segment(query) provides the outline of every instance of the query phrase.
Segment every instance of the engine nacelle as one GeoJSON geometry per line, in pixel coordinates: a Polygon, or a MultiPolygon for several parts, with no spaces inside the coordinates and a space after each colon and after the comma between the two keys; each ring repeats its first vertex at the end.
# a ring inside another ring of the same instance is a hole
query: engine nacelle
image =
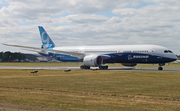
{"type": "Polygon", "coordinates": [[[99,65],[103,64],[103,58],[101,56],[97,55],[88,55],[84,57],[83,62],[85,66],[94,66],[92,67],[101,66],[99,65]]]}
{"type": "Polygon", "coordinates": [[[123,66],[132,67],[136,66],[138,64],[136,63],[121,63],[123,66]]]}

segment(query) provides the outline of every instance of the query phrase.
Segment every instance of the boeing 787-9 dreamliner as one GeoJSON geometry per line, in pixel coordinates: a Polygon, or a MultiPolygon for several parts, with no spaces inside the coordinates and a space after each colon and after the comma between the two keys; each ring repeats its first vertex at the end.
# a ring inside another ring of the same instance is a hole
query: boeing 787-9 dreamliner
{"type": "Polygon", "coordinates": [[[43,48],[38,48],[25,46],[15,45],[4,44],[2,45],[17,47],[28,49],[32,49],[42,55],[48,57],[64,62],[83,62],[84,65],[80,66],[81,69],[90,69],[90,67],[99,67],[99,69],[108,69],[107,65],[104,64],[108,63],[120,63],[124,66],[133,67],[137,65],[138,63],[151,64],[159,64],[158,70],[163,70],[162,66],[166,63],[172,62],[176,60],[177,60],[177,58],[175,54],[169,49],[168,48],[156,45],[124,45],[96,46],[72,46],[60,47],[56,47],[54,43],[42,26],[39,26],[39,30],[41,39],[42,40],[43,48]]]}

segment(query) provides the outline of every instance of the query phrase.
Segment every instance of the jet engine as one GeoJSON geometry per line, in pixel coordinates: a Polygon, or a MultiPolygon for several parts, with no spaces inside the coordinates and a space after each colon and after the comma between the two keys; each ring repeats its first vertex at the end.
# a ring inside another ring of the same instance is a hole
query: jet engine
{"type": "Polygon", "coordinates": [[[88,55],[84,57],[83,62],[85,66],[94,66],[92,67],[101,66],[99,65],[103,64],[103,58],[101,56],[97,55],[88,55]]]}
{"type": "Polygon", "coordinates": [[[123,66],[132,67],[136,66],[138,64],[136,63],[121,63],[123,66]]]}

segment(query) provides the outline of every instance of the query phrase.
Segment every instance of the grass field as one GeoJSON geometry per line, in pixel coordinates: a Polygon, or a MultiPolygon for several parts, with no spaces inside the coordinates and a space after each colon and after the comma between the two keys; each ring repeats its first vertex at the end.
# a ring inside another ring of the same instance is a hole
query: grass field
{"type": "Polygon", "coordinates": [[[69,75],[62,70],[39,70],[38,74],[34,76],[30,73],[33,70],[10,70],[0,69],[0,110],[7,111],[11,110],[15,111],[24,110],[35,110],[42,111],[46,110],[50,111],[55,110],[82,110],[97,111],[108,110],[110,111],[115,110],[115,111],[119,110],[128,111],[132,110],[143,111],[149,110],[162,111],[175,111],[179,110],[180,106],[180,72],[150,72],[116,71],[100,71],[94,72],[90,70],[73,70],[69,75]]]}
{"type": "MultiPolygon", "coordinates": [[[[78,67],[82,65],[84,63],[72,63],[56,62],[36,62],[38,63],[30,62],[25,63],[19,62],[16,63],[12,62],[0,62],[0,66],[14,66],[19,67],[17,66],[31,67],[35,67],[40,66],[49,67],[47,66],[52,67],[78,67]]],[[[158,64],[139,64],[135,67],[140,68],[157,68],[158,66],[158,64]]],[[[167,63],[164,67],[168,69],[168,68],[171,69],[180,69],[180,63],[170,63],[168,66],[167,63]]],[[[123,66],[118,64],[120,63],[114,63],[116,64],[106,64],[110,67],[125,67],[123,66]]]]}

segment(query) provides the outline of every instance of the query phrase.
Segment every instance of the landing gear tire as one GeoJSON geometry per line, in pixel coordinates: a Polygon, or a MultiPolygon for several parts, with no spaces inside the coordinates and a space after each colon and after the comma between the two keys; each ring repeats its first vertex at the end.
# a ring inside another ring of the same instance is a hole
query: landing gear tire
{"type": "Polygon", "coordinates": [[[108,69],[108,66],[99,66],[99,69],[105,70],[103,69],[108,69]]]}
{"type": "Polygon", "coordinates": [[[162,67],[158,67],[158,70],[163,70],[163,68],[162,67]]]}
{"type": "Polygon", "coordinates": [[[90,66],[81,65],[80,68],[81,69],[90,69],[90,66]]]}
{"type": "Polygon", "coordinates": [[[84,65],[82,65],[81,64],[80,69],[84,69],[84,65]]]}
{"type": "Polygon", "coordinates": [[[90,69],[90,66],[86,66],[85,69],[90,69]]]}

